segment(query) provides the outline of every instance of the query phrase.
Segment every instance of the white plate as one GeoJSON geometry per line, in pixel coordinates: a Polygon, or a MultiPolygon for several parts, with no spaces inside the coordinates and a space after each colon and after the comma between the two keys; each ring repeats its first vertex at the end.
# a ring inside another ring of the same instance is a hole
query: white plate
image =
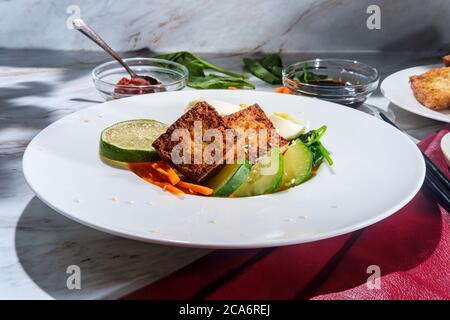
{"type": "Polygon", "coordinates": [[[379,221],[400,209],[416,194],[423,182],[425,170],[423,159],[417,148],[408,138],[392,127],[373,117],[350,108],[310,98],[245,90],[212,90],[208,91],[187,91],[152,94],[107,102],[72,114],[52,124],[35,137],[24,154],[23,169],[27,182],[41,200],[60,213],[81,223],[106,232],[138,240],[183,246],[217,248],[245,248],[279,246],[307,242],[332,237],[359,229],[379,221]],[[127,170],[114,168],[103,163],[98,157],[98,141],[102,129],[116,122],[136,118],[151,118],[170,123],[179,117],[188,101],[202,97],[238,103],[259,103],[266,112],[280,111],[299,115],[311,121],[312,129],[327,124],[329,129],[323,142],[331,150],[335,164],[331,170],[324,164],[313,179],[288,191],[265,196],[229,199],[188,196],[181,200],[142,180],[127,170]]]}
{"type": "Polygon", "coordinates": [[[417,101],[410,86],[409,77],[413,75],[419,75],[435,68],[443,67],[442,63],[441,65],[433,65],[414,67],[400,71],[391,75],[384,80],[381,85],[381,91],[383,95],[393,103],[399,107],[406,110],[421,116],[432,119],[450,123],[450,110],[437,111],[427,108],[417,101]]]}
{"type": "Polygon", "coordinates": [[[440,145],[441,147],[441,149],[445,157],[447,163],[450,167],[450,133],[447,133],[442,137],[440,145]]]}

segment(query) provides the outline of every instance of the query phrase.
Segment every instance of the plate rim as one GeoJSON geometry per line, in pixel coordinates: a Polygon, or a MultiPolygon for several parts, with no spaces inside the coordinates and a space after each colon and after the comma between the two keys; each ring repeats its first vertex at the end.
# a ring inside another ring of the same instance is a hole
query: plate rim
{"type": "MultiPolygon", "coordinates": [[[[425,163],[422,156],[420,163],[420,177],[414,187],[404,199],[395,206],[373,217],[355,225],[348,226],[331,231],[318,233],[307,239],[295,238],[287,239],[272,239],[269,241],[253,241],[242,243],[216,242],[212,243],[193,241],[153,238],[149,235],[144,237],[140,235],[127,233],[122,229],[108,225],[101,226],[79,218],[72,214],[58,208],[38,193],[29,177],[26,164],[31,148],[42,132],[65,118],[88,109],[97,107],[111,101],[107,101],[100,104],[81,109],[67,115],[53,122],[40,131],[29,143],[22,157],[22,171],[25,179],[28,185],[35,195],[48,206],[60,214],[71,220],[99,231],[129,239],[150,243],[181,247],[212,249],[247,249],[277,247],[313,242],[334,237],[353,232],[374,224],[390,216],[402,208],[411,201],[421,188],[425,177],[425,163]]],[[[349,110],[351,112],[357,112],[359,111],[327,101],[321,100],[321,102],[349,110]]],[[[418,147],[407,136],[403,134],[404,142],[416,147],[418,156],[420,153],[418,147]]],[[[360,111],[361,116],[367,117],[375,121],[379,121],[393,130],[391,126],[378,119],[360,111]]],[[[257,91],[259,94],[280,95],[277,93],[262,91],[257,91]]],[[[202,92],[223,92],[223,90],[216,89],[214,90],[202,90],[202,92]]],[[[122,99],[132,100],[141,98],[143,96],[137,96],[122,99]]],[[[300,96],[301,99],[312,100],[317,100],[314,98],[300,96]]],[[[170,94],[173,92],[163,92],[151,94],[170,94]]]]}

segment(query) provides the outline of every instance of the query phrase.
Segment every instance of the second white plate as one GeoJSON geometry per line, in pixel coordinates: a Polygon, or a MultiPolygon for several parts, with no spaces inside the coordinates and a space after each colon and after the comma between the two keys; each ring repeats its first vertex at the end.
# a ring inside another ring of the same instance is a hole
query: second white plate
{"type": "Polygon", "coordinates": [[[450,123],[450,110],[435,111],[424,106],[419,102],[415,98],[409,82],[409,77],[415,75],[419,75],[432,69],[444,66],[442,65],[434,65],[420,66],[402,70],[391,75],[384,80],[381,85],[381,91],[386,98],[399,107],[403,109],[421,116],[432,119],[450,123]]]}

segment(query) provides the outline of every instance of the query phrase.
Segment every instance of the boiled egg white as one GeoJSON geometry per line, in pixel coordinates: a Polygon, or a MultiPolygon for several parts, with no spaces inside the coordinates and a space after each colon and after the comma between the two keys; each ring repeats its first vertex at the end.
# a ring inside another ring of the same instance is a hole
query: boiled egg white
{"type": "Polygon", "coordinates": [[[240,105],[238,105],[223,101],[210,99],[199,99],[201,100],[196,100],[189,102],[185,110],[186,111],[187,111],[192,108],[195,104],[201,101],[205,101],[206,102],[216,109],[217,112],[222,116],[229,115],[236,112],[240,111],[242,109],[240,105]]]}
{"type": "Polygon", "coordinates": [[[269,118],[273,124],[278,133],[284,138],[288,140],[292,140],[298,137],[307,131],[309,126],[308,122],[299,119],[289,114],[283,113],[273,113],[269,115],[269,118]]]}

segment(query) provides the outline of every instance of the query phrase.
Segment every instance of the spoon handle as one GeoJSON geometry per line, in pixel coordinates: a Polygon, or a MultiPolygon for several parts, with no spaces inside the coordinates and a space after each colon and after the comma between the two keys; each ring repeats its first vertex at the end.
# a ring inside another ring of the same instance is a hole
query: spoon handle
{"type": "Polygon", "coordinates": [[[81,19],[78,18],[73,20],[73,24],[74,28],[89,38],[103,49],[109,54],[126,69],[130,76],[134,78],[137,77],[136,73],[125,63],[123,61],[117,53],[112,49],[108,45],[98,34],[94,31],[81,19]]]}

